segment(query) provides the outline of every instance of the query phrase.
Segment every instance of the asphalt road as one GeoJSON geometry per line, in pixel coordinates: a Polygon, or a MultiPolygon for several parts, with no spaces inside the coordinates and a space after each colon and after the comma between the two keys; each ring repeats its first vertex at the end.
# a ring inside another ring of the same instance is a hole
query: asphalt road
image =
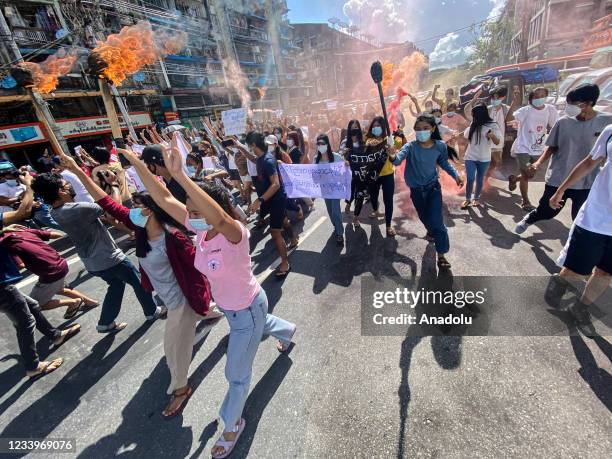
{"type": "MultiPolygon", "coordinates": [[[[361,229],[347,228],[347,244],[340,250],[330,237],[332,228],[321,200],[303,224],[301,245],[291,256],[293,271],[283,283],[268,275],[275,256],[268,232],[252,231],[253,267],[265,287],[274,313],[299,325],[290,354],[280,356],[271,340],[263,341],[256,357],[251,390],[245,409],[246,429],[232,457],[276,458],[367,457],[609,457],[612,450],[612,347],[609,336],[591,340],[571,333],[560,315],[558,336],[362,336],[360,322],[360,287],[364,276],[436,276],[434,247],[423,239],[424,229],[415,217],[404,190],[398,186],[394,219],[399,233],[396,240],[384,238],[384,222],[365,219],[361,229]]],[[[168,422],[161,419],[169,377],[163,354],[163,320],[147,326],[132,291],[127,288],[120,319],[129,322],[128,328],[115,336],[102,337],[94,331],[99,312],[94,309],[75,319],[84,330],[56,353],[67,360],[60,370],[34,383],[29,383],[19,362],[14,333],[6,319],[0,321],[0,438],[40,437],[76,439],[76,453],[67,455],[42,454],[34,457],[80,457],[84,458],[129,457],[208,457],[218,433],[214,420],[227,387],[223,374],[228,327],[224,321],[199,334],[204,336],[195,346],[190,380],[197,389],[181,417],[168,422]]],[[[555,260],[569,229],[569,209],[557,219],[529,228],[522,238],[512,232],[515,223],[522,217],[517,194],[512,196],[496,181],[484,196],[486,206],[468,211],[458,209],[460,196],[445,196],[454,276],[508,276],[508,283],[557,271],[555,260]]],[[[74,287],[100,299],[106,286],[83,271],[82,265],[75,258],[69,279],[74,287]]],[[[610,336],[608,318],[604,317],[595,326],[610,336]]],[[[61,311],[49,312],[52,323],[62,325],[61,311]]],[[[39,350],[46,356],[49,342],[40,337],[39,350]]],[[[531,187],[534,200],[543,186],[539,182],[531,187]]],[[[31,283],[22,289],[29,293],[31,283]]]]}

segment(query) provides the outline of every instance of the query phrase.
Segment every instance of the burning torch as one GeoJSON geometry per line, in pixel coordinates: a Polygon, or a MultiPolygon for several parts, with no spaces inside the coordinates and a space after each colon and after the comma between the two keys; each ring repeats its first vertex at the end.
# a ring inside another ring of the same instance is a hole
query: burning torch
{"type": "Polygon", "coordinates": [[[383,77],[383,70],[382,65],[378,60],[371,65],[370,73],[373,80],[376,85],[377,85],[381,104],[386,126],[386,135],[390,135],[389,125],[383,91],[382,85],[383,77]]]}

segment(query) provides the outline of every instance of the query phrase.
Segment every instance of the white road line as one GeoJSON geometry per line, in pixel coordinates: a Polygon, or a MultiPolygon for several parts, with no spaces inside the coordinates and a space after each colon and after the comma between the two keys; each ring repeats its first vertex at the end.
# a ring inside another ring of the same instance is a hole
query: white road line
{"type": "MultiPolygon", "coordinates": [[[[16,285],[17,289],[22,289],[28,286],[37,282],[39,276],[32,275],[27,278],[16,285]]],[[[80,257],[76,254],[67,259],[68,267],[80,261],[80,257]]],[[[130,235],[124,235],[114,240],[118,244],[127,239],[130,235]]]]}
{"type": "MultiPolygon", "coordinates": [[[[261,284],[270,276],[279,265],[281,260],[279,256],[270,266],[257,277],[257,281],[261,284]]],[[[302,235],[300,236],[300,240],[298,246],[304,242],[328,217],[322,216],[302,235]]],[[[291,253],[298,248],[297,247],[288,252],[291,253]]]]}

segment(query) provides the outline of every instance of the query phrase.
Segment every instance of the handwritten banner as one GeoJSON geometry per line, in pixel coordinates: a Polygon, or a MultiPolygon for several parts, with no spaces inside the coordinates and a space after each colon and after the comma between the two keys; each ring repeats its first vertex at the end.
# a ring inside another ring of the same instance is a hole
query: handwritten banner
{"type": "Polygon", "coordinates": [[[351,191],[351,172],[344,162],[335,162],[331,163],[306,165],[279,164],[279,168],[283,183],[286,193],[289,198],[315,198],[338,199],[350,199],[351,191]]]}
{"type": "Polygon", "coordinates": [[[221,114],[223,124],[224,128],[224,132],[225,136],[228,136],[244,134],[246,132],[246,128],[247,112],[246,108],[238,108],[240,109],[235,109],[224,111],[221,114]]]}

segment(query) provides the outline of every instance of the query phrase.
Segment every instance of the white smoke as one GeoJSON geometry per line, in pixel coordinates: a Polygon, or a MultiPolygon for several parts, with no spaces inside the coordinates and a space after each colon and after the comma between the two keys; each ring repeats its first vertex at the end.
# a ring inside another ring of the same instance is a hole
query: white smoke
{"type": "Polygon", "coordinates": [[[358,26],[362,32],[368,33],[376,37],[382,41],[391,41],[395,42],[407,39],[410,25],[406,18],[409,17],[409,8],[413,8],[418,0],[347,0],[343,6],[343,11],[345,15],[349,20],[350,24],[358,26]]]}
{"type": "Polygon", "coordinates": [[[496,18],[502,13],[505,6],[507,2],[507,0],[489,0],[493,7],[491,11],[488,16],[488,19],[496,18]]]}

